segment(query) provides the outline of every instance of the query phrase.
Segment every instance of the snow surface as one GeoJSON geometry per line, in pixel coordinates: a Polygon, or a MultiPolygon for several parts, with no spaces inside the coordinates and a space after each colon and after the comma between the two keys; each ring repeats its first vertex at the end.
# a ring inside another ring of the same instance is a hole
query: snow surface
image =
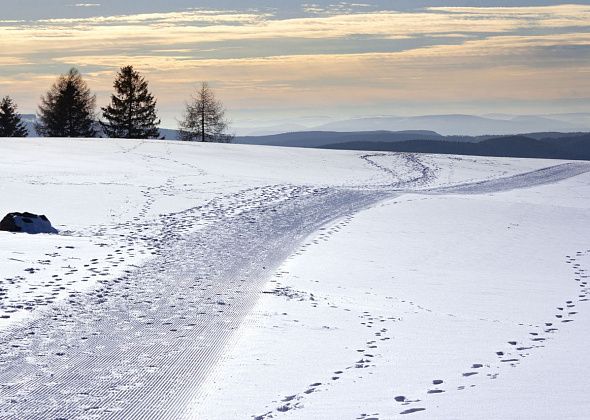
{"type": "Polygon", "coordinates": [[[167,141],[0,139],[0,216],[13,210],[46,214],[61,235],[0,234],[0,418],[161,419],[296,418],[355,419],[411,417],[420,418],[584,418],[589,406],[583,391],[589,384],[585,332],[589,326],[587,272],[590,262],[590,163],[333,151],[229,145],[187,144],[167,141]]]}

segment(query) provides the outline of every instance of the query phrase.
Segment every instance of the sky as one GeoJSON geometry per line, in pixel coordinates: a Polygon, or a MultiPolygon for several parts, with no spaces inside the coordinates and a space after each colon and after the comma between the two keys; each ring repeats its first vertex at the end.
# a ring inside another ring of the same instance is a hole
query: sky
{"type": "Polygon", "coordinates": [[[119,0],[0,0],[0,95],[11,95],[24,113],[35,113],[40,97],[60,74],[77,66],[103,106],[107,105],[116,71],[124,65],[133,64],[150,82],[164,126],[174,128],[191,93],[203,81],[208,81],[224,104],[235,127],[273,126],[294,123],[310,126],[323,122],[365,116],[445,114],[455,113],[484,115],[490,113],[531,114],[590,112],[590,2],[463,0],[361,0],[357,2],[266,0],[152,0],[148,2],[119,0]]]}

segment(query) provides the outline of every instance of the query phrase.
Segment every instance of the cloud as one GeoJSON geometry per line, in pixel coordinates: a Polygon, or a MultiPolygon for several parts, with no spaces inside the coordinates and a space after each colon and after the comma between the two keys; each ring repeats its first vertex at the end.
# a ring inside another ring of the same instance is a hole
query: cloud
{"type": "Polygon", "coordinates": [[[106,16],[99,16],[83,18],[62,18],[42,19],[35,22],[40,25],[78,25],[90,27],[96,25],[115,24],[122,25],[145,24],[209,24],[207,25],[216,24],[239,23],[240,24],[253,23],[270,15],[263,14],[243,13],[229,11],[207,10],[187,10],[189,11],[160,13],[149,13],[128,15],[106,16]]]}
{"type": "Polygon", "coordinates": [[[367,12],[364,4],[341,3],[329,9],[312,4],[305,5],[309,17],[281,19],[269,13],[254,11],[200,10],[69,19],[48,19],[31,22],[0,22],[0,43],[8,47],[0,51],[0,78],[24,93],[36,89],[42,91],[57,72],[73,65],[85,70],[93,87],[105,95],[111,88],[114,71],[122,65],[133,64],[147,74],[163,106],[179,107],[191,86],[201,80],[211,80],[234,107],[271,107],[286,104],[337,104],[352,97],[360,103],[424,100],[441,101],[446,100],[527,97],[548,100],[569,96],[590,96],[590,87],[586,81],[590,64],[588,54],[571,54],[565,66],[563,55],[572,49],[590,47],[590,5],[570,5],[535,7],[435,7],[413,12],[367,12]],[[355,46],[347,54],[334,50],[334,45],[355,46]],[[216,55],[223,48],[223,59],[216,55]]]}
{"type": "MultiPolygon", "coordinates": [[[[66,55],[54,58],[55,61],[71,65],[80,65],[116,68],[126,63],[133,62],[144,69],[152,71],[188,70],[197,67],[210,67],[235,66],[244,68],[272,63],[286,63],[303,62],[308,63],[308,67],[317,67],[313,63],[319,63],[319,69],[328,74],[333,69],[338,69],[343,62],[357,62],[370,61],[383,64],[393,62],[397,65],[414,65],[421,63],[427,66],[433,66],[433,59],[440,59],[446,62],[467,63],[466,58],[471,58],[471,63],[480,61],[482,66],[486,66],[502,57],[508,61],[521,63],[530,60],[529,56],[538,54],[537,49],[559,47],[590,46],[590,32],[586,33],[524,36],[498,36],[477,40],[468,40],[458,45],[441,45],[416,48],[398,52],[375,53],[338,54],[287,55],[267,57],[263,56],[234,59],[206,59],[193,57],[188,50],[163,50],[175,54],[165,55],[101,55],[66,55]],[[481,60],[486,56],[488,60],[481,60]]],[[[550,58],[545,57],[550,65],[550,58]]],[[[301,77],[308,77],[304,73],[301,77]]]]}
{"type": "Polygon", "coordinates": [[[19,29],[23,37],[40,32],[57,36],[65,30],[82,37],[86,33],[95,34],[98,40],[109,32],[118,37],[134,33],[136,38],[156,36],[166,43],[172,39],[178,42],[181,36],[200,35],[203,41],[223,41],[243,39],[321,38],[340,38],[358,35],[368,35],[390,39],[450,33],[466,34],[499,33],[521,29],[588,27],[590,23],[590,6],[577,5],[547,7],[513,8],[430,8],[420,12],[408,12],[344,13],[328,16],[287,19],[277,19],[267,13],[243,13],[228,11],[204,10],[112,16],[101,16],[88,18],[50,19],[39,20],[29,25],[15,25],[12,29],[19,29]],[[173,26],[178,35],[164,33],[162,29],[173,26]]]}
{"type": "Polygon", "coordinates": [[[33,64],[33,62],[29,61],[27,61],[24,57],[20,57],[10,56],[0,55],[0,66],[20,66],[29,64],[33,64]]]}

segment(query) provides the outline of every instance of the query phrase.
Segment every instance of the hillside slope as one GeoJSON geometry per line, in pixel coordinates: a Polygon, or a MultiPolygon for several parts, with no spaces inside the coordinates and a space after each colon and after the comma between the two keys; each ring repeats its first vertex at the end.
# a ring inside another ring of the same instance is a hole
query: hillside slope
{"type": "MultiPolygon", "coordinates": [[[[552,350],[570,345],[579,357],[586,317],[585,250],[588,233],[588,163],[576,162],[380,153],[130,140],[0,139],[1,213],[24,210],[47,215],[61,234],[32,236],[0,232],[0,417],[4,419],[109,418],[141,419],[224,418],[293,418],[394,417],[404,411],[424,408],[430,417],[447,399],[464,408],[487,396],[487,373],[517,385],[525,379],[506,375],[508,365],[538,372],[542,366],[528,360],[529,353],[553,358],[551,363],[569,368],[570,353],[552,350]],[[431,380],[444,380],[444,393],[429,394],[431,380]],[[511,352],[510,340],[528,347],[532,336],[533,349],[511,352]],[[477,390],[457,396],[452,390],[475,385],[477,390]],[[543,327],[556,314],[560,326],[543,327]],[[501,348],[509,361],[497,360],[501,348]]],[[[547,397],[512,386],[513,395],[540,400],[547,397]]],[[[580,406],[580,394],[573,391],[561,402],[580,406]]],[[[569,372],[557,382],[563,387],[569,372]]]]}

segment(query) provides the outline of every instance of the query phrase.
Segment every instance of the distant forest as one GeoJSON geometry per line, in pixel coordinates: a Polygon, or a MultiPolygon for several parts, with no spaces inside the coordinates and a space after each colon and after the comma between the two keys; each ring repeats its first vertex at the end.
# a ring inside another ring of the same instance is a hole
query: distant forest
{"type": "Polygon", "coordinates": [[[283,146],[288,147],[305,147],[331,149],[394,152],[405,152],[503,157],[562,159],[567,160],[590,160],[590,133],[535,133],[511,136],[443,136],[431,131],[410,131],[398,132],[377,131],[373,132],[304,132],[256,137],[236,137],[236,143],[283,146]]]}
{"type": "Polygon", "coordinates": [[[553,138],[552,137],[537,139],[523,135],[493,138],[475,143],[451,141],[447,140],[415,140],[392,143],[364,142],[363,141],[326,145],[326,149],[336,149],[403,152],[416,152],[440,154],[466,155],[500,157],[539,158],[574,160],[590,160],[590,133],[572,135],[568,137],[553,138]]]}

